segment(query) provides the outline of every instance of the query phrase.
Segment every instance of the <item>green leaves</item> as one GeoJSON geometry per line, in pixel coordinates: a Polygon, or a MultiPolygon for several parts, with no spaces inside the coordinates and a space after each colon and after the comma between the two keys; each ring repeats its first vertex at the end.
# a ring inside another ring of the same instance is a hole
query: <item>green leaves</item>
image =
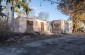
{"type": "Polygon", "coordinates": [[[59,10],[63,11],[61,12],[66,12],[67,10],[67,14],[80,13],[84,13],[85,11],[85,0],[61,0],[58,5],[59,10]],[[62,8],[63,8],[63,9],[62,10],[62,8]],[[72,12],[69,12],[70,11],[72,12]]]}
{"type": "MultiPolygon", "coordinates": [[[[30,7],[28,5],[30,1],[31,3],[31,0],[0,0],[0,4],[2,1],[5,1],[7,5],[8,4],[10,3],[11,4],[16,8],[17,6],[18,10],[16,11],[15,9],[16,12],[21,13],[19,11],[22,6],[23,10],[27,13],[26,14],[30,13],[28,12],[31,11],[30,7]],[[16,3],[16,4],[15,5],[15,3],[16,3]]],[[[0,9],[2,12],[2,6],[0,9]]],[[[11,9],[12,11],[12,7],[10,7],[11,9]]],[[[6,7],[6,9],[7,9],[7,8],[6,7]]]]}
{"type": "Polygon", "coordinates": [[[20,1],[18,4],[20,4],[23,8],[25,11],[27,15],[30,10],[31,12],[31,10],[28,5],[28,4],[25,3],[20,1]]]}
{"type": "Polygon", "coordinates": [[[7,15],[3,14],[5,13],[0,13],[0,17],[1,15],[2,17],[7,15]]]}
{"type": "MultiPolygon", "coordinates": [[[[6,4],[11,2],[11,0],[6,0],[6,4]]],[[[12,1],[13,1],[14,0],[12,0],[12,1]]]]}
{"type": "Polygon", "coordinates": [[[3,0],[0,0],[0,5],[2,1],[3,0]]]}
{"type": "MultiPolygon", "coordinates": [[[[31,10],[28,5],[28,2],[31,2],[31,0],[3,0],[6,1],[6,4],[10,3],[16,7],[20,9],[22,6],[23,10],[27,13],[26,14],[30,13],[28,12],[31,11],[31,10]],[[14,4],[15,3],[17,4],[14,4]]],[[[20,13],[17,11],[16,11],[16,12],[20,13]]]]}
{"type": "Polygon", "coordinates": [[[26,0],[22,0],[22,2],[26,3],[26,0]]]}

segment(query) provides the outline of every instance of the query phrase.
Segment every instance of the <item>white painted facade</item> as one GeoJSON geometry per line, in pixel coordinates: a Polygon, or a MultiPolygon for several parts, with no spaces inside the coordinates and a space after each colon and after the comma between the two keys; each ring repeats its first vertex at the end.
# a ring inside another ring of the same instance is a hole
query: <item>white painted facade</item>
{"type": "Polygon", "coordinates": [[[67,33],[72,34],[73,26],[73,22],[71,20],[67,20],[66,23],[65,29],[65,33],[67,33]]]}
{"type": "Polygon", "coordinates": [[[67,21],[65,20],[55,20],[52,22],[53,28],[52,26],[52,31],[55,33],[70,33],[71,34],[73,29],[73,25],[72,21],[68,20],[67,21]]]}
{"type": "MultiPolygon", "coordinates": [[[[44,28],[43,32],[50,32],[48,29],[48,23],[45,21],[33,18],[19,17],[21,18],[17,18],[15,19],[15,23],[14,27],[15,27],[14,31],[17,32],[21,32],[22,33],[27,32],[27,21],[33,21],[33,31],[32,31],[29,29],[28,33],[29,32],[41,32],[41,22],[45,23],[44,24],[44,28]]],[[[30,26],[28,27],[30,28],[30,26]]]]}
{"type": "Polygon", "coordinates": [[[52,31],[55,33],[64,33],[65,25],[65,20],[55,20],[53,21],[52,22],[52,31]]]}

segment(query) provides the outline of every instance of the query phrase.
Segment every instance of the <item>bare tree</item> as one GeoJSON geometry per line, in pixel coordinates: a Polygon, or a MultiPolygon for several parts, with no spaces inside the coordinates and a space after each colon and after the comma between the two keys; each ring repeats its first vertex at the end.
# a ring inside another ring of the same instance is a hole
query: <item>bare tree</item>
{"type": "Polygon", "coordinates": [[[35,17],[35,10],[33,9],[29,12],[28,17],[33,18],[35,17]]]}
{"type": "Polygon", "coordinates": [[[39,15],[39,19],[44,20],[50,19],[49,18],[49,13],[47,12],[40,12],[39,15]]]}
{"type": "Polygon", "coordinates": [[[9,28],[8,21],[8,17],[4,16],[0,16],[0,41],[1,41],[5,39],[7,39],[5,38],[9,36],[5,36],[9,33],[9,28]]]}

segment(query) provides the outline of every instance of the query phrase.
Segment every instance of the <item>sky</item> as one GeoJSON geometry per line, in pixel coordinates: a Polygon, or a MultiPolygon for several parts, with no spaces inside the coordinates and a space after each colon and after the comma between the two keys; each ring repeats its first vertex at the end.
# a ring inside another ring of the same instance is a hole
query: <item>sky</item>
{"type": "MultiPolygon", "coordinates": [[[[29,6],[35,11],[35,15],[38,16],[40,12],[45,12],[49,13],[49,20],[48,18],[49,21],[62,19],[62,20],[66,20],[69,19],[69,16],[68,16],[64,14],[61,13],[63,12],[59,12],[61,11],[57,9],[57,5],[55,4],[52,5],[50,2],[48,2],[40,0],[31,0],[31,3],[30,1],[29,6]],[[40,7],[40,5],[41,5],[41,6],[40,7]]],[[[15,17],[16,19],[17,15],[15,12],[15,17]]],[[[9,3],[8,8],[10,5],[9,3]]],[[[3,1],[3,3],[4,3],[4,2],[3,1]]],[[[5,11],[5,13],[6,13],[6,12],[5,11]]]]}
{"type": "Polygon", "coordinates": [[[57,9],[57,5],[55,4],[53,4],[53,5],[49,2],[44,1],[46,2],[42,2],[42,0],[31,0],[31,2],[29,4],[30,7],[35,10],[35,14],[37,17],[39,13],[42,12],[48,12],[49,14],[49,19],[50,21],[54,20],[63,19],[61,20],[66,20],[70,17],[64,14],[61,13],[63,12],[59,12],[61,11],[57,9]],[[41,5],[41,6],[40,7],[40,5],[41,5]]]}

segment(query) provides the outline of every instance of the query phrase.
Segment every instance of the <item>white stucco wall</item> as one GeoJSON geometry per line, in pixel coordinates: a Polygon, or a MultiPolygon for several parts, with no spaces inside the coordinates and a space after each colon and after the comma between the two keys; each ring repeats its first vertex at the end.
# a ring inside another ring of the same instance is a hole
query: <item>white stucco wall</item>
{"type": "Polygon", "coordinates": [[[26,22],[26,18],[20,18],[19,21],[19,31],[23,33],[24,32],[26,32],[26,25],[27,27],[26,22]]]}
{"type": "Polygon", "coordinates": [[[14,32],[19,32],[19,19],[17,17],[14,21],[14,32]]]}
{"type": "Polygon", "coordinates": [[[67,33],[71,34],[73,29],[73,25],[72,21],[67,20],[66,22],[65,31],[67,33]]]}
{"type": "Polygon", "coordinates": [[[62,33],[65,33],[65,23],[66,21],[65,20],[61,20],[61,29],[62,33]]]}
{"type": "MultiPolygon", "coordinates": [[[[41,22],[45,23],[44,24],[44,32],[47,32],[48,31],[47,26],[47,22],[42,20],[37,19],[33,18],[35,19],[31,18],[19,17],[21,18],[18,18],[14,21],[16,22],[15,27],[15,32],[19,32],[23,33],[26,32],[27,28],[27,19],[29,21],[33,21],[33,31],[40,32],[41,30],[41,22]]],[[[30,32],[30,31],[29,30],[29,32],[30,32]]]]}
{"type": "Polygon", "coordinates": [[[65,27],[65,22],[67,21],[63,20],[54,20],[53,23],[54,26],[58,24],[61,26],[54,28],[53,26],[53,32],[57,32],[62,33],[60,32],[64,33],[65,27]],[[56,30],[57,29],[59,30],[56,30]]]}
{"type": "Polygon", "coordinates": [[[39,31],[40,33],[41,29],[41,22],[45,23],[44,24],[44,32],[48,31],[47,26],[47,22],[42,20],[37,19],[33,19],[33,30],[38,32],[39,31]]]}

